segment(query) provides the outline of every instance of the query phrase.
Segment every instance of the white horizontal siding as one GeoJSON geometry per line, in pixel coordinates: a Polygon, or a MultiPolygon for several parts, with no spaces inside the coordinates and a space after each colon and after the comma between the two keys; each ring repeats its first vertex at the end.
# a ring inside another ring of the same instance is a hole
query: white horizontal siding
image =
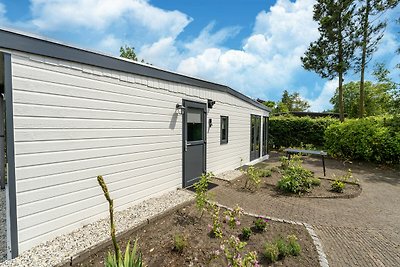
{"type": "Polygon", "coordinates": [[[208,114],[214,125],[209,129],[207,137],[207,169],[216,173],[237,167],[249,161],[250,145],[250,114],[267,114],[255,106],[223,92],[190,86],[52,59],[19,53],[13,53],[13,96],[17,191],[17,204],[20,250],[23,251],[38,243],[107,215],[107,206],[96,179],[97,175],[104,175],[118,210],[141,200],[182,186],[182,116],[175,113],[175,105],[185,99],[204,103],[210,98],[217,102],[208,114]],[[229,116],[229,144],[220,145],[220,115],[229,116]]]}
{"type": "Polygon", "coordinates": [[[175,103],[181,103],[182,98],[176,95],[147,90],[143,84],[127,84],[109,77],[98,79],[91,74],[73,69],[67,70],[32,61],[18,55],[13,58],[13,87],[14,119],[17,191],[17,203],[19,238],[21,251],[49,238],[63,233],[73,226],[81,225],[107,214],[106,202],[96,179],[97,175],[104,175],[117,209],[159,193],[180,187],[182,182],[182,147],[182,118],[175,113],[175,103]]]}

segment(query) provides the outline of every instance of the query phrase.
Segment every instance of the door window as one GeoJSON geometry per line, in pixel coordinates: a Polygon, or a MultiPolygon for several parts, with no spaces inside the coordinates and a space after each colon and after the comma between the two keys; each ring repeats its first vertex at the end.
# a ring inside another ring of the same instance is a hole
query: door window
{"type": "Polygon", "coordinates": [[[203,140],[203,111],[199,109],[194,109],[188,108],[187,111],[187,141],[199,141],[203,140]]]}

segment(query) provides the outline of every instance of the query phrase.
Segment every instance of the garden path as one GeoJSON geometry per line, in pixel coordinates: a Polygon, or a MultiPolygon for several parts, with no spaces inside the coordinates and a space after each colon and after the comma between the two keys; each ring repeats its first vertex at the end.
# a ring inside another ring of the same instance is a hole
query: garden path
{"type": "MultiPolygon", "coordinates": [[[[222,204],[230,206],[238,204],[248,212],[284,219],[309,223],[313,226],[322,242],[330,266],[400,266],[400,174],[398,170],[384,169],[364,163],[345,163],[335,160],[326,160],[327,168],[327,176],[345,174],[349,167],[353,172],[353,176],[360,180],[363,190],[360,196],[352,199],[318,199],[278,196],[272,196],[258,192],[251,194],[237,191],[230,187],[220,186],[213,189],[216,201],[222,204]]],[[[303,166],[314,171],[318,177],[322,175],[321,162],[319,158],[307,157],[304,162],[303,166]]],[[[278,154],[273,152],[270,159],[264,163],[268,166],[279,165],[278,154]]]]}

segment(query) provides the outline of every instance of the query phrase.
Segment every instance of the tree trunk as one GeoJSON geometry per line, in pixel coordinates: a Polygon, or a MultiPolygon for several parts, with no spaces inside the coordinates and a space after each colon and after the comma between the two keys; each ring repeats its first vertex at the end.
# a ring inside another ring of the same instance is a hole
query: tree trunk
{"type": "Polygon", "coordinates": [[[365,74],[366,56],[368,33],[368,23],[370,8],[370,0],[366,0],[365,14],[364,15],[363,22],[363,26],[362,51],[361,66],[360,70],[361,74],[360,81],[360,89],[359,110],[359,117],[361,118],[364,116],[365,112],[365,99],[364,80],[365,74]]]}
{"type": "Polygon", "coordinates": [[[339,84],[338,88],[339,92],[339,113],[340,121],[343,122],[344,120],[344,108],[343,91],[343,74],[340,70],[339,75],[339,84]]]}
{"type": "Polygon", "coordinates": [[[338,32],[339,30],[338,37],[338,63],[337,70],[339,77],[339,88],[338,86],[339,92],[339,117],[341,122],[345,121],[344,120],[344,108],[343,87],[343,75],[344,71],[343,52],[343,43],[342,28],[341,13],[343,10],[342,6],[343,2],[339,2],[341,3],[340,8],[339,19],[338,32]]]}

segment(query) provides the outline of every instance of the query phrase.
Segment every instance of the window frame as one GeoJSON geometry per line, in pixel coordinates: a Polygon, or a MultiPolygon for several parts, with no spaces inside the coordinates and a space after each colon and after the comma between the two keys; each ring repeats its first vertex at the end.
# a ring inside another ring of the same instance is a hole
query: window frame
{"type": "Polygon", "coordinates": [[[220,118],[220,144],[228,144],[229,140],[229,116],[225,116],[221,115],[220,118]],[[223,133],[222,135],[223,128],[222,130],[223,125],[223,121],[227,122],[226,123],[225,128],[226,133],[226,137],[227,138],[223,139],[223,133]]]}

